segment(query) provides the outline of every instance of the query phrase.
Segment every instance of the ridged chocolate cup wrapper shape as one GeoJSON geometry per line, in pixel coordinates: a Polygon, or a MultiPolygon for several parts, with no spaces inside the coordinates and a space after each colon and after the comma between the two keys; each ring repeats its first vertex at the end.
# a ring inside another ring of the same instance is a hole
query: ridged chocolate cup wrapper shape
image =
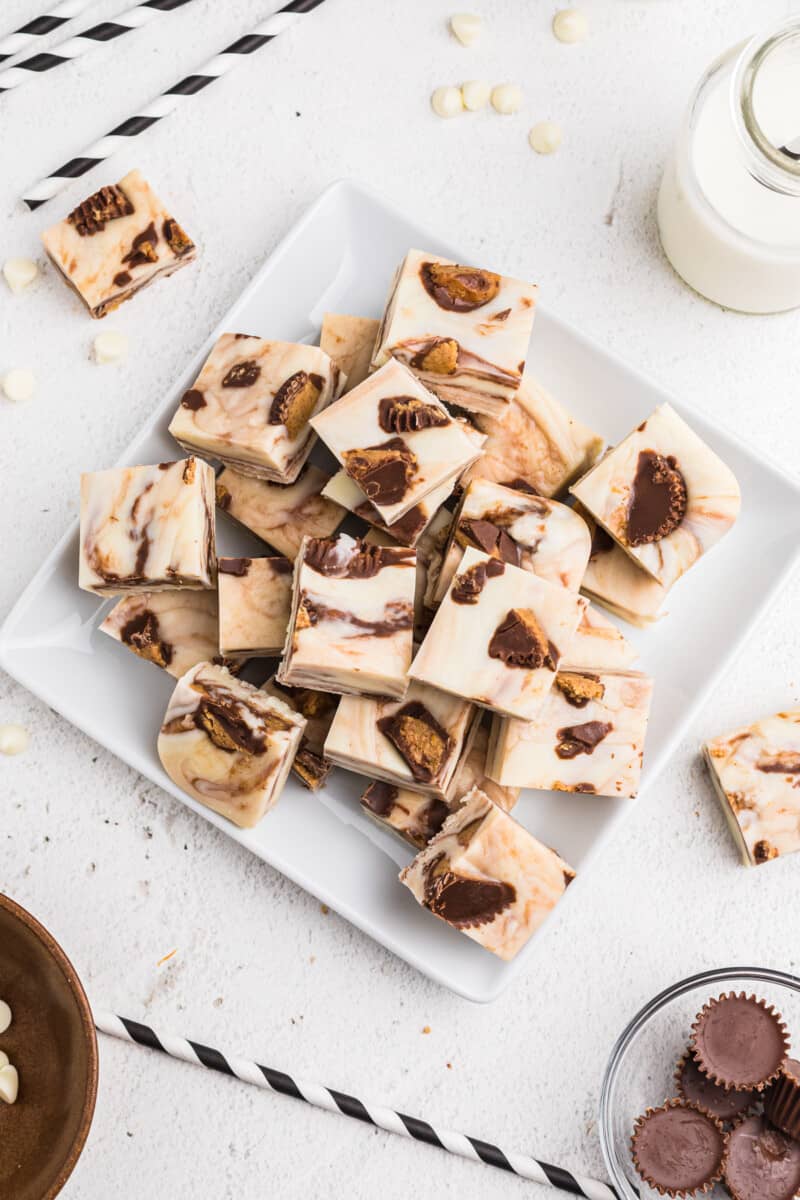
{"type": "Polygon", "coordinates": [[[764,1110],[771,1123],[792,1139],[800,1140],[800,1060],[788,1059],[778,1077],[765,1095],[764,1110]]]}
{"type": "Polygon", "coordinates": [[[732,1200],[791,1200],[800,1191],[800,1144],[772,1127],[764,1116],[757,1115],[745,1118],[736,1125],[728,1136],[728,1153],[725,1170],[725,1184],[732,1200]]]}
{"type": "Polygon", "coordinates": [[[770,1005],[753,995],[730,992],[706,1003],[692,1026],[690,1049],[702,1072],[713,1081],[725,1089],[755,1089],[761,1092],[777,1077],[788,1056],[789,1044],[788,1032],[780,1014],[770,1005]]]}
{"type": "Polygon", "coordinates": [[[759,1098],[759,1093],[754,1089],[724,1089],[705,1075],[701,1070],[691,1053],[687,1051],[678,1062],[675,1072],[676,1087],[679,1095],[682,1099],[696,1105],[717,1119],[725,1123],[730,1123],[747,1114],[753,1109],[759,1098]]]}
{"type": "Polygon", "coordinates": [[[728,1137],[721,1122],[697,1105],[674,1098],[659,1108],[650,1108],[636,1120],[631,1145],[631,1153],[635,1170],[648,1186],[662,1195],[678,1198],[694,1197],[708,1193],[723,1176],[727,1153],[728,1137]]]}

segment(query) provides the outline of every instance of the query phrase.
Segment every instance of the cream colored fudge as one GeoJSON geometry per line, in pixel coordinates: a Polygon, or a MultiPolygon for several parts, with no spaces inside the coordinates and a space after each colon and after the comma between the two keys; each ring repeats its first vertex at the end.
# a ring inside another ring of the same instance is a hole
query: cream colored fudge
{"type": "Polygon", "coordinates": [[[424,499],[456,478],[482,451],[434,395],[426,390],[406,367],[393,360],[312,420],[312,425],[352,479],[377,510],[383,523],[390,527],[424,499]]]}
{"type": "Polygon", "coordinates": [[[222,666],[200,662],[177,682],[158,737],[157,750],[164,769],[178,789],[242,827],[254,827],[278,800],[305,728],[305,721],[291,707],[236,678],[222,666]]]}
{"type": "Polygon", "coordinates": [[[294,561],[304,536],[325,538],[333,535],[347,515],[346,509],[321,495],[331,476],[312,464],[307,464],[293,484],[273,483],[240,474],[228,468],[222,470],[216,481],[217,504],[222,511],[274,548],[280,554],[294,561]]]}
{"type": "Polygon", "coordinates": [[[415,598],[415,640],[421,641],[430,625],[436,607],[434,598],[439,574],[442,566],[444,549],[448,540],[454,514],[441,507],[417,542],[417,584],[415,598]]]}
{"type": "Polygon", "coordinates": [[[464,479],[484,478],[508,486],[518,487],[522,481],[537,493],[548,498],[558,494],[593,465],[602,451],[605,440],[574,417],[527,372],[508,410],[500,419],[481,414],[475,416],[476,425],[486,436],[483,455],[467,472],[464,479]]]}
{"type": "Polygon", "coordinates": [[[667,403],[658,407],[641,425],[618,444],[570,491],[637,564],[667,589],[732,528],[740,508],[740,489],[732,472],[667,403]]]}
{"type": "Polygon", "coordinates": [[[345,392],[351,390],[365,379],[369,372],[371,357],[380,324],[379,320],[356,316],[326,313],[323,318],[320,339],[320,346],[336,364],[346,378],[345,392]]]}
{"type": "Polygon", "coordinates": [[[220,557],[218,561],[219,624],[220,649],[223,654],[232,656],[263,657],[277,656],[282,653],[291,612],[292,588],[292,563],[286,558],[220,557]]]}
{"type": "Polygon", "coordinates": [[[197,663],[214,659],[220,655],[217,593],[210,590],[183,589],[139,594],[121,597],[99,627],[101,631],[118,641],[140,657],[162,668],[178,679],[197,663]]]}
{"type": "Polygon", "coordinates": [[[638,791],[653,684],[648,676],[634,671],[562,670],[537,718],[529,722],[494,718],[487,765],[488,775],[503,785],[634,798],[638,791]]]}
{"type": "Polygon", "coordinates": [[[498,712],[530,721],[537,714],[553,683],[560,659],[575,633],[585,602],[565,588],[471,548],[466,549],[459,569],[408,672],[411,677],[463,697],[498,712]]]}
{"type": "Polygon", "coordinates": [[[413,682],[401,700],[362,696],[343,696],[325,742],[325,757],[354,772],[400,785],[411,790],[445,797],[460,761],[468,752],[478,721],[478,711],[470,702],[413,682]]]}
{"type": "Polygon", "coordinates": [[[588,604],[582,614],[579,624],[562,662],[562,669],[575,668],[626,670],[638,656],[636,649],[625,637],[619,628],[592,604],[588,604]]]}
{"type": "Polygon", "coordinates": [[[288,631],[283,662],[276,679],[281,683],[343,694],[351,693],[401,697],[405,693],[412,652],[416,557],[412,548],[369,546],[342,533],[335,540],[305,539],[295,564],[292,618],[288,631]]]}
{"type": "Polygon", "coordinates": [[[308,689],[298,689],[279,684],[273,676],[262,685],[262,690],[284,702],[305,719],[306,724],[300,747],[292,763],[292,772],[310,790],[315,791],[324,786],[334,765],[324,757],[324,744],[339,703],[339,696],[308,689]]]}
{"type": "Polygon", "coordinates": [[[660,619],[665,614],[662,608],[668,591],[640,567],[626,552],[622,550],[604,529],[589,519],[593,528],[591,552],[580,590],[589,598],[631,624],[644,627],[660,619]]]}
{"type": "Polygon", "coordinates": [[[755,866],[800,849],[800,708],[770,716],[704,743],[703,752],[718,796],[740,849],[745,865],[755,866]]]}
{"type": "Polygon", "coordinates": [[[181,588],[211,588],[215,581],[214,474],[209,465],[193,457],[175,462],[144,466],[122,467],[81,475],[81,495],[79,553],[79,587],[97,594],[107,595],[181,588]]]}
{"type": "Polygon", "coordinates": [[[482,269],[458,265],[441,257],[412,249],[398,268],[391,287],[371,364],[378,369],[393,357],[412,369],[425,385],[445,401],[475,411],[501,415],[519,387],[533,327],[538,286],[482,269]]]}
{"type": "Polygon", "coordinates": [[[548,916],[576,874],[554,851],[545,846],[476,788],[465,797],[462,807],[447,818],[441,830],[399,876],[422,906],[485,948],[506,961],[513,959],[548,916]]]}
{"type": "Polygon", "coordinates": [[[339,370],[319,347],[269,340],[254,336],[226,333],[219,337],[191,388],[185,392],[168,430],[184,448],[220,461],[240,473],[280,483],[294,483],[317,438],[309,420],[338,396],[343,380],[339,370]]]}
{"type": "Polygon", "coordinates": [[[363,492],[344,470],[339,470],[323,489],[322,495],[340,505],[377,529],[388,533],[397,544],[414,547],[438,510],[452,493],[453,484],[450,480],[416,505],[390,527],[385,524],[379,512],[366,498],[363,492]]]}
{"type": "Polygon", "coordinates": [[[92,317],[101,318],[158,278],[169,275],[192,261],[196,254],[195,245],[157,197],[138,170],[132,170],[117,184],[104,187],[84,201],[64,219],[44,232],[41,237],[47,253],[63,277],[84,301],[92,317]]]}
{"type": "Polygon", "coordinates": [[[471,546],[549,581],[577,592],[582,580],[589,557],[591,539],[587,524],[566,505],[484,480],[473,480],[465,489],[451,532],[450,545],[446,548],[434,599],[440,601],[459,567],[464,549],[471,546]]]}

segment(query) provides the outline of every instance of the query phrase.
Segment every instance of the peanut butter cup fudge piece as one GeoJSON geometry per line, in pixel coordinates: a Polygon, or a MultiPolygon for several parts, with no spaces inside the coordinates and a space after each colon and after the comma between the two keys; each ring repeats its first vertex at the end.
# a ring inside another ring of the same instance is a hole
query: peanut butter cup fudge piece
{"type": "Polygon", "coordinates": [[[573,879],[575,872],[552,850],[541,844],[522,826],[476,788],[465,797],[462,807],[446,820],[441,830],[399,876],[422,906],[503,960],[511,960],[541,925],[573,879]]]}
{"type": "Polygon", "coordinates": [[[156,743],[160,760],[170,778],[184,793],[243,827],[254,827],[278,800],[305,728],[305,720],[287,705],[235,677],[222,666],[200,662],[177,682],[156,743]]]}
{"type": "Polygon", "coordinates": [[[407,365],[440,399],[475,411],[501,415],[519,387],[533,326],[538,286],[478,268],[461,266],[433,254],[411,249],[398,269],[392,284],[373,355],[372,367],[379,368],[393,357],[407,365]]]}
{"type": "Polygon", "coordinates": [[[581,586],[582,593],[617,616],[639,627],[645,627],[661,618],[665,614],[662,607],[667,595],[667,589],[645,572],[611,537],[603,528],[594,522],[580,505],[575,506],[589,520],[592,531],[591,553],[581,586]]]}
{"type": "Polygon", "coordinates": [[[273,483],[246,476],[225,467],[217,477],[216,496],[218,506],[229,517],[245,527],[271,546],[282,555],[294,561],[304,536],[326,538],[334,534],[347,515],[346,509],[321,495],[331,476],[312,464],[307,464],[292,484],[273,483]]]}
{"type": "Polygon", "coordinates": [[[426,390],[405,367],[393,360],[311,421],[314,428],[387,525],[391,526],[427,497],[448,482],[454,483],[458,475],[481,454],[481,450],[434,395],[426,390]]]}
{"type": "Polygon", "coordinates": [[[411,661],[416,573],[416,556],[412,548],[371,546],[341,533],[335,540],[305,539],[295,564],[292,617],[287,636],[283,662],[276,679],[281,683],[343,694],[350,693],[402,697],[407,687],[407,672],[411,661]]]}
{"type": "Polygon", "coordinates": [[[178,590],[138,594],[122,597],[99,626],[100,630],[121,643],[134,653],[179,678],[199,662],[215,659],[219,654],[218,602],[216,591],[182,589],[178,590]]]}
{"type": "Polygon", "coordinates": [[[324,786],[333,767],[332,763],[324,757],[324,744],[339,703],[338,696],[309,689],[289,687],[279,684],[273,676],[262,685],[262,690],[282,701],[303,717],[306,724],[300,747],[292,763],[292,772],[307,789],[315,791],[324,786]]]}
{"type": "Polygon", "coordinates": [[[92,317],[101,318],[159,277],[169,275],[192,261],[196,253],[195,245],[153,192],[138,170],[133,170],[116,185],[105,186],[84,201],[64,219],[44,232],[42,238],[46,251],[63,277],[84,301],[92,317]]]}
{"type": "Polygon", "coordinates": [[[81,475],[79,586],[84,590],[103,595],[181,588],[211,588],[215,581],[214,474],[209,465],[194,458],[149,466],[121,467],[81,475]]]}
{"type": "Polygon", "coordinates": [[[478,711],[470,702],[413,682],[401,700],[361,696],[343,696],[325,742],[325,757],[352,771],[430,795],[445,796],[461,761],[468,751],[479,720],[478,711]]]}
{"type": "Polygon", "coordinates": [[[240,558],[227,557],[218,559],[219,635],[221,653],[236,657],[267,657],[281,655],[291,612],[292,586],[292,563],[286,558],[240,558]]]}
{"type": "Polygon", "coordinates": [[[326,313],[323,317],[320,340],[320,348],[327,353],[346,378],[344,392],[351,390],[363,381],[369,373],[370,361],[380,324],[377,319],[346,315],[326,313]]]}
{"type": "Polygon", "coordinates": [[[453,492],[453,482],[449,481],[431,493],[390,526],[386,525],[379,512],[366,497],[359,487],[343,469],[332,477],[323,490],[322,495],[340,505],[377,529],[388,533],[395,542],[407,546],[415,546],[441,506],[453,492]]]}
{"type": "Polygon", "coordinates": [[[669,588],[734,525],[740,506],[740,489],[732,472],[668,404],[661,405],[571,489],[572,493],[636,563],[665,588],[669,588]]]}
{"type": "Polygon", "coordinates": [[[465,698],[498,712],[526,720],[534,719],[553,684],[560,660],[575,633],[585,602],[566,589],[469,547],[409,671],[411,677],[465,698]]]}
{"type": "Polygon", "coordinates": [[[620,629],[592,604],[588,604],[582,614],[578,627],[562,664],[562,670],[573,668],[626,670],[638,656],[635,647],[625,638],[620,629]]]}
{"type": "Polygon", "coordinates": [[[527,722],[494,717],[486,772],[500,784],[549,790],[587,793],[606,796],[635,797],[638,791],[653,684],[652,679],[638,672],[559,670],[554,686],[538,716],[527,722]]]}
{"type": "Polygon", "coordinates": [[[800,708],[773,715],[706,742],[703,751],[717,794],[747,866],[757,866],[783,855],[800,850],[800,708]]]}
{"type": "Polygon", "coordinates": [[[184,394],[168,430],[184,448],[218,460],[242,474],[281,483],[294,483],[317,438],[308,421],[339,395],[344,376],[319,347],[269,340],[254,336],[226,333],[218,339],[192,387],[184,394]]]}

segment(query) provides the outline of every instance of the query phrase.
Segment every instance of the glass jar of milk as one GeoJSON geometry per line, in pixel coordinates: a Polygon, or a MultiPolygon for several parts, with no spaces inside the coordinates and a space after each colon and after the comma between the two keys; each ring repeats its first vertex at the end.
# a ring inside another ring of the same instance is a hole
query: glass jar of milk
{"type": "Polygon", "coordinates": [[[707,70],[692,98],[675,150],[665,172],[658,199],[658,221],[663,248],[675,269],[696,291],[725,307],[752,313],[771,313],[800,306],[800,16],[725,53],[707,70]]]}

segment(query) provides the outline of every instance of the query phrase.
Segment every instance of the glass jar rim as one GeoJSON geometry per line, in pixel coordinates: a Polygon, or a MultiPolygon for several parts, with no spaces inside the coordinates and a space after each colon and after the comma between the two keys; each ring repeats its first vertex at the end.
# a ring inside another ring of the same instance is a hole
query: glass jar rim
{"type": "MultiPolygon", "coordinates": [[[[795,159],[776,146],[766,135],[755,113],[754,91],[759,72],[776,49],[791,40],[800,40],[800,16],[795,16],[752,37],[744,46],[739,56],[731,82],[731,105],[735,129],[747,154],[749,171],[762,183],[773,190],[791,195],[800,196],[800,159],[795,159]]],[[[796,133],[800,139],[800,127],[796,133]]]]}

